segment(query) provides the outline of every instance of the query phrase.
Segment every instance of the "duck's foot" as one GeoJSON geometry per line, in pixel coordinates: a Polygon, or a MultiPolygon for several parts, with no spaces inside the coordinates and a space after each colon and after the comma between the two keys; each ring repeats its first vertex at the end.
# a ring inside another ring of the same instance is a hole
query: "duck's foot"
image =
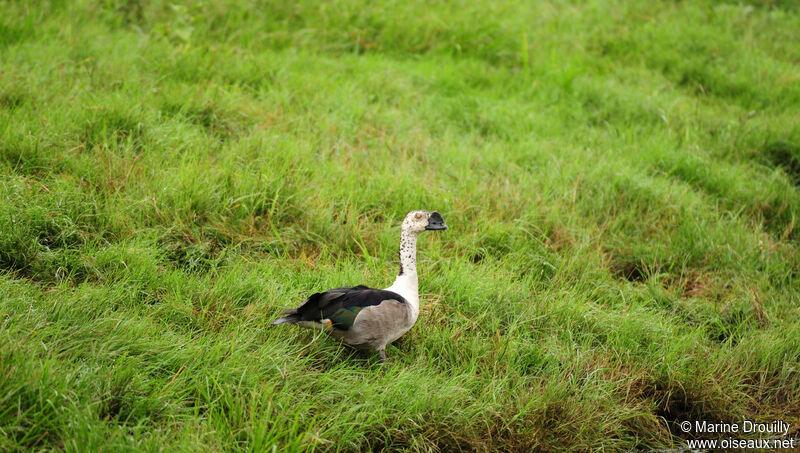
{"type": "Polygon", "coordinates": [[[384,349],[382,349],[378,351],[379,353],[379,359],[380,363],[385,363],[387,358],[386,359],[386,354],[384,349]]]}

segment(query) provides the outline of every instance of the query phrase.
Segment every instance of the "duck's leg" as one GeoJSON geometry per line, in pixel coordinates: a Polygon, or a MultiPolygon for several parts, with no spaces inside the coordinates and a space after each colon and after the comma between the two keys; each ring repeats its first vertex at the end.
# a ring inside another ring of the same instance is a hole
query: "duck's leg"
{"type": "Polygon", "coordinates": [[[379,359],[380,363],[385,363],[387,358],[386,357],[385,349],[381,349],[377,352],[379,352],[379,359]]]}

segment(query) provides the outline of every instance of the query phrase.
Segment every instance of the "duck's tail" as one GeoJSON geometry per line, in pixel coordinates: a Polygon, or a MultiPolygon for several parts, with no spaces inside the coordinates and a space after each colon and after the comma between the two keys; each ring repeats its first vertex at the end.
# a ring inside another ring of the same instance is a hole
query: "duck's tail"
{"type": "Polygon", "coordinates": [[[291,309],[283,311],[279,314],[284,316],[272,322],[271,325],[277,325],[285,323],[289,323],[293,324],[299,322],[301,319],[297,312],[297,309],[291,309]]]}

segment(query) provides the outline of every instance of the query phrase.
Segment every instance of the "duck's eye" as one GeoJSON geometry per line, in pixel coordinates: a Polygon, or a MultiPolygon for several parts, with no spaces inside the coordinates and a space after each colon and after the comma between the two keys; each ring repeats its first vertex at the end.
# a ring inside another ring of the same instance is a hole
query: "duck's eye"
{"type": "Polygon", "coordinates": [[[418,213],[414,216],[418,219],[420,219],[422,216],[422,214],[420,213],[418,213]]]}

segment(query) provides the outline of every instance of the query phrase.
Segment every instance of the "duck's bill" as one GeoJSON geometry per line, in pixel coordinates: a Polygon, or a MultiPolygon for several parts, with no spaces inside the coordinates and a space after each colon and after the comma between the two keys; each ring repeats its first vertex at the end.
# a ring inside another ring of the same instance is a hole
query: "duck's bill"
{"type": "Polygon", "coordinates": [[[439,213],[434,211],[431,215],[428,220],[428,225],[425,230],[448,230],[447,224],[446,226],[442,217],[439,213]]]}

